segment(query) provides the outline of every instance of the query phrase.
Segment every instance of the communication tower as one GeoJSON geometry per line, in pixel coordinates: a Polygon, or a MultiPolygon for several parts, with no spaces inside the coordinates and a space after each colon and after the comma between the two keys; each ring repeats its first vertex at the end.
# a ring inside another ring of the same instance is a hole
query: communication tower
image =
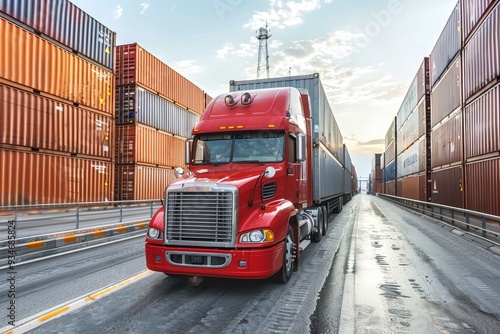
{"type": "Polygon", "coordinates": [[[265,66],[267,77],[268,79],[269,77],[269,61],[268,46],[267,41],[271,36],[268,29],[267,28],[267,21],[266,24],[265,28],[261,27],[256,33],[256,37],[259,41],[258,59],[257,72],[257,80],[260,76],[260,75],[262,67],[262,56],[264,53],[265,61],[265,66]]]}

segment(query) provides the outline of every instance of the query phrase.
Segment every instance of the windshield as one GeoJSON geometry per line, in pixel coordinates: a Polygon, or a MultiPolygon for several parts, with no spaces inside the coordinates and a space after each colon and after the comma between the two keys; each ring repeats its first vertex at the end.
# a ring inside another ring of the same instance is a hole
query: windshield
{"type": "Polygon", "coordinates": [[[208,163],[217,164],[233,162],[233,163],[256,162],[261,163],[276,162],[280,162],[284,160],[285,143],[285,135],[283,131],[246,131],[244,132],[224,133],[204,134],[195,136],[194,141],[194,164],[201,164],[208,163]]]}

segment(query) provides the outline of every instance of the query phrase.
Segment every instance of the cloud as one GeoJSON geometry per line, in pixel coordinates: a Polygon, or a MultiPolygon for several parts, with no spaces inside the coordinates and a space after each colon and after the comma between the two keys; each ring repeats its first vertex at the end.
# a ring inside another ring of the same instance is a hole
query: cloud
{"type": "Polygon", "coordinates": [[[181,74],[182,76],[187,77],[192,74],[197,73],[203,72],[203,68],[200,66],[195,64],[195,60],[191,60],[187,59],[188,60],[183,60],[174,62],[172,66],[173,69],[181,74]]]}
{"type": "Polygon", "coordinates": [[[117,20],[122,16],[123,12],[123,8],[119,5],[118,4],[116,8],[113,12],[113,17],[116,21],[117,20]]]}
{"type": "Polygon", "coordinates": [[[274,0],[270,0],[268,11],[256,11],[248,22],[243,26],[246,28],[257,29],[266,25],[266,23],[271,27],[279,29],[284,29],[290,26],[298,25],[303,23],[303,17],[306,12],[310,12],[321,8],[321,3],[330,3],[331,0],[322,1],[320,0],[306,0],[294,1],[274,0]]]}
{"type": "Polygon", "coordinates": [[[150,3],[141,3],[140,5],[141,9],[140,13],[141,15],[145,13],[143,12],[145,12],[148,7],[149,9],[150,3]]]}
{"type": "Polygon", "coordinates": [[[226,59],[226,57],[231,58],[229,59],[236,58],[252,57],[256,55],[258,46],[258,43],[256,39],[254,39],[247,43],[240,43],[237,47],[230,43],[225,43],[220,49],[216,50],[216,57],[220,59],[226,59]]]}

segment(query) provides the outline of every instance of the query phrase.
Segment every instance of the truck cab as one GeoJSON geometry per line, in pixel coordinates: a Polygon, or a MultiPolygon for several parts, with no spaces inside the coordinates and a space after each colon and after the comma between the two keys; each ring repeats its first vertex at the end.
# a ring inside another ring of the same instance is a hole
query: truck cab
{"type": "Polygon", "coordinates": [[[319,241],[326,230],[326,210],[312,207],[311,164],[311,129],[307,91],[303,91],[290,87],[234,92],[220,95],[211,101],[192,132],[193,137],[186,142],[186,158],[189,169],[176,181],[166,188],[164,205],[151,220],[146,239],[146,262],[149,269],[172,275],[187,275],[263,279],[274,275],[285,284],[298,264],[301,244],[304,248],[311,240],[319,241]]]}

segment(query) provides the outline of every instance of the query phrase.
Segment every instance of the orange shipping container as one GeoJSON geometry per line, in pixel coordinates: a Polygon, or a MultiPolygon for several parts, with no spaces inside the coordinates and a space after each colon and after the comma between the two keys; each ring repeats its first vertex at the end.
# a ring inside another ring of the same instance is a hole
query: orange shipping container
{"type": "Polygon", "coordinates": [[[164,132],[139,124],[134,125],[116,126],[116,164],[147,164],[166,167],[185,167],[185,140],[164,132]]]}
{"type": "Polygon", "coordinates": [[[116,165],[115,192],[115,200],[139,200],[162,199],[164,198],[166,187],[175,180],[174,170],[170,169],[147,166],[139,165],[116,165]]]}
{"type": "Polygon", "coordinates": [[[426,177],[424,173],[420,175],[414,175],[404,178],[398,179],[397,184],[398,192],[398,196],[405,198],[417,200],[422,201],[426,201],[426,177]]]}
{"type": "Polygon", "coordinates": [[[113,118],[38,95],[0,84],[0,144],[4,144],[79,154],[112,160],[111,143],[110,139],[114,128],[114,122],[113,118]]]}
{"type": "Polygon", "coordinates": [[[187,79],[162,62],[137,44],[129,44],[117,46],[116,69],[116,81],[118,85],[124,85],[137,84],[173,102],[191,110],[200,116],[208,102],[206,102],[207,97],[203,91],[187,79]]]}
{"type": "Polygon", "coordinates": [[[106,162],[72,157],[29,152],[0,149],[0,183],[1,187],[0,206],[38,204],[92,202],[108,201],[113,199],[113,166],[111,162],[106,162]]]}
{"type": "Polygon", "coordinates": [[[114,117],[114,86],[115,82],[113,73],[95,65],[31,33],[0,17],[0,78],[7,80],[11,85],[20,84],[26,89],[31,89],[64,99],[71,102],[86,106],[110,115],[114,117]]]}

